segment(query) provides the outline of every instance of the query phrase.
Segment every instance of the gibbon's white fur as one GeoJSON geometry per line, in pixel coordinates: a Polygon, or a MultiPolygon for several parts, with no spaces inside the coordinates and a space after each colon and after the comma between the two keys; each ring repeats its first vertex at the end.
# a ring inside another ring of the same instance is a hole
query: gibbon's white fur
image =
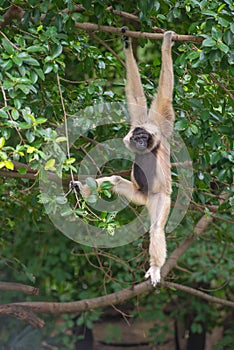
{"type": "MultiPolygon", "coordinates": [[[[137,65],[133,55],[131,43],[126,36],[123,37],[126,62],[127,77],[126,86],[126,94],[131,121],[131,127],[129,133],[125,136],[123,140],[127,148],[135,153],[135,160],[132,168],[131,181],[125,179],[119,176],[104,177],[97,180],[99,188],[103,181],[110,181],[113,185],[112,191],[120,195],[124,195],[129,200],[138,205],[146,205],[150,216],[150,243],[149,247],[150,263],[150,269],[145,273],[145,278],[150,277],[152,285],[155,286],[160,280],[160,270],[164,263],[166,258],[166,243],[164,229],[170,210],[171,180],[170,147],[168,139],[172,135],[174,120],[174,113],[172,105],[174,80],[171,51],[173,32],[168,31],[164,33],[162,47],[162,62],[158,87],[158,92],[153,101],[148,112],[145,97],[137,65]]],[[[78,187],[84,199],[90,194],[90,190],[88,186],[76,181],[71,184],[72,188],[78,187]]],[[[124,34],[127,28],[123,28],[122,31],[124,34]]]]}

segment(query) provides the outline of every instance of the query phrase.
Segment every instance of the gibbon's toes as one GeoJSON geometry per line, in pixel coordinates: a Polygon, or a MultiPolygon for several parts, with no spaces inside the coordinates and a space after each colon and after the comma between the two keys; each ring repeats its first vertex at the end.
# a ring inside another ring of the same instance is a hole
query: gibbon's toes
{"type": "Polygon", "coordinates": [[[81,185],[83,184],[79,181],[72,181],[74,182],[70,182],[70,188],[73,189],[85,199],[91,194],[91,190],[88,185],[81,185]]]}
{"type": "Polygon", "coordinates": [[[70,189],[75,190],[78,194],[82,193],[80,191],[81,183],[78,181],[71,181],[69,185],[70,189]]]}
{"type": "Polygon", "coordinates": [[[160,275],[160,268],[155,266],[151,266],[147,272],[146,271],[145,277],[146,279],[150,277],[151,279],[151,283],[153,287],[154,287],[159,283],[161,278],[160,275]]]}

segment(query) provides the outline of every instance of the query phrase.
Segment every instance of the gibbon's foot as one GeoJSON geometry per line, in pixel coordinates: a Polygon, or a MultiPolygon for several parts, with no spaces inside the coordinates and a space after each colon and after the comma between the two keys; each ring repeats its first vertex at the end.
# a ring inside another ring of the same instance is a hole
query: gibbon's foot
{"type": "MultiPolygon", "coordinates": [[[[125,49],[128,49],[129,45],[129,37],[125,35],[124,36],[123,34],[122,39],[123,40],[125,47],[125,49]]],[[[129,28],[125,26],[121,28],[121,32],[124,34],[125,34],[128,29],[129,28]]]]}
{"type": "Polygon", "coordinates": [[[70,182],[70,187],[71,189],[75,189],[78,194],[82,195],[82,196],[84,199],[88,197],[91,193],[91,190],[88,185],[81,185],[83,184],[79,181],[72,181],[74,182],[70,182]]]}
{"type": "Polygon", "coordinates": [[[79,195],[80,193],[80,188],[79,183],[80,185],[79,181],[73,181],[75,182],[71,181],[69,185],[69,186],[71,190],[75,190],[79,195]]]}
{"type": "Polygon", "coordinates": [[[147,272],[146,271],[145,277],[146,279],[150,277],[151,279],[151,283],[154,288],[158,282],[159,283],[161,278],[160,273],[160,268],[155,266],[151,266],[147,272]]]}

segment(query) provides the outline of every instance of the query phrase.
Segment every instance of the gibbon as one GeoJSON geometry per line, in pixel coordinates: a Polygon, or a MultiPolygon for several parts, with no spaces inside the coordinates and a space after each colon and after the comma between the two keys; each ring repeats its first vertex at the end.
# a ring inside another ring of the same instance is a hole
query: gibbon
{"type": "MultiPolygon", "coordinates": [[[[172,59],[171,55],[172,39],[174,32],[168,30],[164,35],[162,46],[162,61],[157,94],[152,102],[150,109],[147,112],[147,105],[137,65],[133,55],[131,43],[127,36],[123,36],[127,75],[126,84],[126,95],[131,122],[131,127],[129,132],[123,139],[124,143],[128,149],[135,153],[135,160],[132,167],[131,177],[131,181],[125,179],[120,176],[110,176],[97,179],[98,187],[105,181],[109,181],[113,184],[112,191],[120,195],[124,195],[128,200],[138,205],[146,205],[150,216],[150,242],[149,246],[150,264],[149,270],[145,273],[145,278],[151,278],[151,282],[154,287],[160,280],[160,270],[164,263],[166,258],[166,243],[164,229],[170,211],[171,197],[171,180],[170,147],[168,139],[172,135],[174,120],[174,113],[172,105],[174,80],[172,59]]],[[[71,188],[79,189],[81,194],[85,199],[90,193],[90,189],[87,185],[83,185],[78,181],[71,183],[71,188]]],[[[122,28],[124,34],[127,28],[122,28]]]]}

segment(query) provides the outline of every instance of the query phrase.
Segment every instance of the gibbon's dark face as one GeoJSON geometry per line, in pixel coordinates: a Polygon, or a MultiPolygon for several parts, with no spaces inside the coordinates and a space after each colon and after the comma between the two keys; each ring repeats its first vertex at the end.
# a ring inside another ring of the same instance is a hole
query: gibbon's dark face
{"type": "Polygon", "coordinates": [[[147,149],[151,149],[151,148],[153,144],[153,138],[151,134],[143,128],[139,127],[136,127],[133,131],[132,135],[130,138],[130,145],[132,149],[137,151],[138,152],[143,152],[147,150],[147,149]]]}

